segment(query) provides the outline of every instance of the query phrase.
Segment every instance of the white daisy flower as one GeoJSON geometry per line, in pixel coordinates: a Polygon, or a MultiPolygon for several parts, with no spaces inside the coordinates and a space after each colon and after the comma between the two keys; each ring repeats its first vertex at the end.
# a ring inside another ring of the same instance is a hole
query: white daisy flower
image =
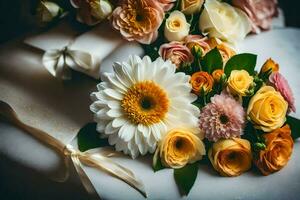
{"type": "Polygon", "coordinates": [[[137,56],[131,56],[128,62],[118,63],[114,63],[113,68],[115,73],[106,73],[101,83],[97,85],[98,91],[91,94],[93,102],[89,109],[94,113],[95,120],[97,123],[97,131],[100,132],[102,137],[108,137],[109,145],[115,145],[116,151],[122,151],[135,159],[139,154],[145,155],[148,152],[152,153],[155,151],[157,142],[170,130],[177,127],[185,127],[194,130],[195,133],[199,133],[198,120],[200,113],[199,109],[190,103],[196,100],[196,96],[191,93],[190,76],[180,73],[175,73],[176,66],[169,61],[163,61],[162,57],[152,62],[148,55],[142,59],[137,56]]]}

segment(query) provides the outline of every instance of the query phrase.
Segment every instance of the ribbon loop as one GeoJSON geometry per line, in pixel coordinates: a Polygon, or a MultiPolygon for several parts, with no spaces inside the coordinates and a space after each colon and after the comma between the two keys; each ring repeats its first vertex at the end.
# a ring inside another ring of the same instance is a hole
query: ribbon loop
{"type": "Polygon", "coordinates": [[[66,46],[61,49],[54,49],[46,51],[43,56],[42,61],[45,68],[55,77],[59,78],[63,80],[70,80],[71,78],[71,69],[75,70],[80,72],[87,73],[91,70],[92,70],[93,64],[93,60],[91,55],[87,52],[79,50],[73,50],[68,46],[66,46]]]}
{"type": "Polygon", "coordinates": [[[4,102],[0,100],[0,119],[3,119],[17,126],[41,141],[51,146],[61,153],[65,156],[64,158],[66,167],[66,171],[63,178],[57,181],[64,181],[68,179],[69,173],[70,164],[69,163],[69,157],[81,180],[83,185],[93,199],[99,199],[100,197],[96,191],[93,185],[86,174],[83,169],[82,164],[92,167],[94,167],[107,173],[114,177],[119,179],[126,183],[137,190],[139,192],[145,197],[147,197],[144,186],[141,180],[136,177],[132,171],[118,164],[109,158],[113,156],[118,155],[115,151],[104,148],[98,148],[82,152],[76,149],[70,144],[65,145],[58,140],[43,131],[27,125],[21,121],[19,119],[17,115],[11,106],[4,102]]]}

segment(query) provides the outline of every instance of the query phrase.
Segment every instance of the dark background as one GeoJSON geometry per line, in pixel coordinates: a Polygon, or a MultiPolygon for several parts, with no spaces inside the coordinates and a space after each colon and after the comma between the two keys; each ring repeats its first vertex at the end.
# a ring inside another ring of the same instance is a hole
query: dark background
{"type": "MultiPolygon", "coordinates": [[[[10,39],[24,32],[31,30],[35,23],[33,15],[35,6],[38,0],[0,0],[0,43],[10,39]]],[[[279,0],[279,5],[284,11],[286,19],[286,26],[300,27],[300,0],[279,0]]],[[[68,0],[53,0],[58,2],[62,6],[68,7],[68,0]]]]}
{"type": "MultiPolygon", "coordinates": [[[[55,183],[44,177],[29,169],[24,169],[24,167],[19,166],[11,161],[0,156],[0,199],[6,200],[7,199],[42,199],[40,200],[61,199],[67,200],[84,199],[87,197],[86,192],[79,186],[75,188],[70,188],[70,184],[64,183],[55,183]],[[33,177],[29,181],[27,177],[33,177]]],[[[0,43],[4,42],[17,36],[25,32],[33,29],[35,22],[33,15],[32,16],[33,10],[36,0],[0,0],[0,43]]],[[[279,0],[279,4],[285,13],[286,25],[294,27],[300,27],[300,0],[279,0]]],[[[62,2],[66,2],[70,0],[56,0],[62,2]]]]}

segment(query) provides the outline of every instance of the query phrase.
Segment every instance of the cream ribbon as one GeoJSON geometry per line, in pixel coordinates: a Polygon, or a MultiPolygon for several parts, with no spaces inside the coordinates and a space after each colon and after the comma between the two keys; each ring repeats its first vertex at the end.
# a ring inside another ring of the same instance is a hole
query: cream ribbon
{"type": "Polygon", "coordinates": [[[65,80],[70,80],[72,75],[72,73],[71,69],[75,70],[80,72],[87,73],[91,70],[92,70],[93,64],[92,56],[87,52],[79,50],[71,50],[70,48],[70,44],[62,49],[58,50],[59,49],[54,49],[46,51],[43,56],[42,61],[45,68],[55,77],[65,80]]]}
{"type": "Polygon", "coordinates": [[[71,160],[81,180],[83,185],[89,194],[91,195],[92,199],[101,199],[82,167],[82,164],[92,167],[96,168],[105,172],[112,176],[117,178],[123,181],[135,189],[139,192],[145,197],[147,197],[143,183],[128,169],[118,164],[109,158],[118,154],[118,153],[111,149],[103,148],[97,148],[93,149],[83,152],[77,150],[70,144],[66,145],[61,142],[43,131],[27,125],[20,121],[16,113],[6,102],[0,101],[0,119],[5,120],[22,129],[37,139],[52,147],[57,151],[65,156],[64,159],[66,167],[66,171],[63,178],[56,180],[62,182],[66,180],[69,176],[70,163],[69,159],[71,160]]]}

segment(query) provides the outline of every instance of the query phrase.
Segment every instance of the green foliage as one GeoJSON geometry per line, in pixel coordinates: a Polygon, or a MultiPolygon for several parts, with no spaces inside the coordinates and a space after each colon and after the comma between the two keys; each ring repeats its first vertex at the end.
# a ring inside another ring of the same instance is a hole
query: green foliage
{"type": "Polygon", "coordinates": [[[294,140],[300,137],[300,120],[295,118],[291,116],[287,116],[287,124],[289,125],[291,129],[292,137],[294,140]]]}
{"type": "Polygon", "coordinates": [[[94,148],[106,146],[109,146],[107,139],[102,139],[99,137],[99,133],[96,130],[96,123],[89,123],[82,127],[78,133],[77,138],[78,136],[78,144],[79,150],[83,152],[94,148]]]}
{"type": "Polygon", "coordinates": [[[153,157],[153,162],[152,166],[155,173],[156,172],[165,168],[162,164],[161,161],[160,157],[159,156],[159,151],[156,151],[153,157]]]}
{"type": "Polygon", "coordinates": [[[228,78],[230,75],[231,71],[236,70],[244,70],[248,71],[249,74],[252,75],[254,74],[254,70],[256,65],[257,55],[246,53],[242,53],[244,54],[239,54],[232,57],[228,60],[225,66],[224,71],[228,78]]]}
{"type": "Polygon", "coordinates": [[[205,71],[211,74],[214,70],[219,69],[223,69],[223,62],[222,57],[218,49],[216,48],[214,48],[214,49],[210,51],[203,57],[202,62],[201,60],[202,71],[205,71]]]}
{"type": "Polygon", "coordinates": [[[198,162],[194,162],[196,163],[186,165],[185,167],[178,169],[174,169],[174,176],[176,183],[179,188],[182,195],[188,195],[188,194],[190,191],[195,182],[198,172],[198,162]]]}

